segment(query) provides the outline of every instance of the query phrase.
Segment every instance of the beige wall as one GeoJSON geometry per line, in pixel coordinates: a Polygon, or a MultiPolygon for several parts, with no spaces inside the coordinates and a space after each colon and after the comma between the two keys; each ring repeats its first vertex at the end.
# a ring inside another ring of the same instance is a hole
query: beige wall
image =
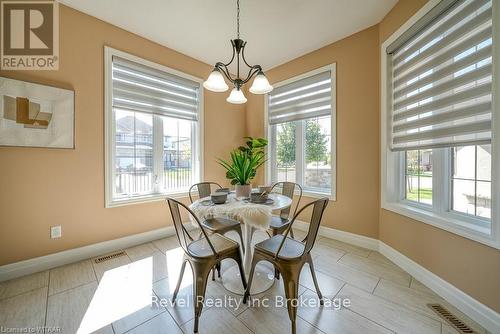
{"type": "MultiPolygon", "coordinates": [[[[62,5],[60,11],[60,71],[5,71],[0,73],[3,76],[71,89],[75,90],[76,150],[66,150],[35,148],[0,147],[0,265],[111,239],[164,227],[171,224],[168,210],[163,202],[133,205],[108,209],[104,209],[104,194],[103,93],[103,46],[108,45],[201,78],[206,77],[211,70],[210,66],[62,5]],[[62,224],[63,238],[51,240],[49,236],[49,226],[62,224]]],[[[205,148],[205,178],[225,183],[223,170],[214,162],[216,157],[227,155],[230,149],[239,144],[245,132],[245,111],[243,106],[234,106],[225,102],[225,94],[206,93],[204,106],[205,116],[204,138],[205,148]]]]}
{"type": "MultiPolygon", "coordinates": [[[[496,311],[500,313],[500,251],[495,249],[448,232],[385,210],[380,210],[380,228],[379,235],[381,240],[455,286],[496,311]]],[[[382,43],[409,18],[425,4],[425,0],[400,0],[396,6],[390,11],[380,24],[380,43],[382,43]]]]}
{"type": "MultiPolygon", "coordinates": [[[[379,55],[378,48],[379,34],[377,25],[360,32],[270,70],[266,73],[271,83],[275,83],[329,64],[336,63],[337,79],[337,201],[331,201],[328,207],[322,225],[378,239],[379,181],[379,126],[379,55]]],[[[260,96],[248,94],[247,111],[247,132],[253,136],[262,136],[264,132],[264,99],[260,96]]],[[[313,200],[306,197],[305,202],[313,200]]]]}

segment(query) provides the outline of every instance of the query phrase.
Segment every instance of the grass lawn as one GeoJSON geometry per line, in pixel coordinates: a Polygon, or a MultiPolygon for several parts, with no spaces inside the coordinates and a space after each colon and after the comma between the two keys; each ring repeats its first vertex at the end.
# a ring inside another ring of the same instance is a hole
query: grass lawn
{"type": "MultiPolygon", "coordinates": [[[[421,188],[420,191],[420,200],[432,200],[432,189],[428,188],[421,188]]],[[[414,189],[413,191],[408,191],[406,195],[406,198],[409,200],[418,201],[418,189],[414,189]]]]}

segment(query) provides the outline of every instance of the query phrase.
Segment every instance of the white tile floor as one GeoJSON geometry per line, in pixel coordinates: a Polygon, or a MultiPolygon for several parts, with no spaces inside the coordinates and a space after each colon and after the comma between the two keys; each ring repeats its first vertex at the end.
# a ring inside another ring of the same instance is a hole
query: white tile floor
{"type": "MultiPolygon", "coordinates": [[[[169,301],[178,276],[182,253],[174,236],[126,249],[126,256],[97,264],[91,259],[5,282],[0,283],[0,329],[13,328],[38,328],[46,326],[46,334],[50,329],[59,328],[62,333],[192,333],[193,323],[193,310],[191,305],[175,305],[151,306],[152,297],[169,301]]],[[[323,294],[329,298],[349,298],[351,305],[340,310],[324,307],[299,307],[297,322],[298,333],[437,333],[458,334],[455,330],[439,318],[427,307],[426,303],[440,303],[444,305],[479,333],[485,333],[484,329],[380,254],[375,252],[330,239],[319,238],[313,251],[314,260],[319,284],[323,294]]],[[[261,301],[268,297],[271,305],[240,305],[208,306],[204,308],[200,322],[200,333],[290,333],[290,324],[286,308],[273,305],[275,296],[284,296],[280,280],[269,290],[258,297],[261,301]]],[[[209,282],[206,296],[222,300],[232,297],[240,303],[240,297],[228,292],[219,280],[209,282]]],[[[299,292],[304,300],[317,298],[309,271],[306,265],[301,276],[299,292]]],[[[191,303],[191,272],[187,268],[178,299],[191,303]]],[[[267,236],[259,232],[254,238],[256,243],[267,236]]],[[[223,270],[231,264],[223,263],[223,270]]]]}

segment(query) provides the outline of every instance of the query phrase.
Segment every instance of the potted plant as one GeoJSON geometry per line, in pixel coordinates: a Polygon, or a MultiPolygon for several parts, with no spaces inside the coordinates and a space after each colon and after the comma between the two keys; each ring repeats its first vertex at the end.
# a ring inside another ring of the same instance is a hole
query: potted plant
{"type": "Polygon", "coordinates": [[[268,143],[266,139],[262,138],[245,137],[246,141],[246,146],[241,146],[231,152],[230,153],[230,161],[226,161],[222,159],[218,159],[219,164],[226,169],[226,178],[230,180],[232,185],[235,185],[236,197],[249,197],[251,192],[252,187],[250,182],[256,175],[257,169],[266,161],[265,156],[265,148],[268,143]]]}

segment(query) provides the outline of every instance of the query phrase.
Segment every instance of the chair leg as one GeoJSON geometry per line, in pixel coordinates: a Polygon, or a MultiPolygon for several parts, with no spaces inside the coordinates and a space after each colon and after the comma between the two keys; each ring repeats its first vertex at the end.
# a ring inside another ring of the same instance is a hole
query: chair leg
{"type": "Polygon", "coordinates": [[[255,269],[256,265],[260,260],[260,258],[254,253],[252,261],[251,268],[248,278],[247,285],[243,298],[243,304],[246,304],[246,302],[250,295],[251,284],[252,282],[255,269]]]}
{"type": "Polygon", "coordinates": [[[172,296],[172,302],[175,302],[180,286],[183,278],[184,273],[187,260],[184,259],[184,260],[181,267],[180,275],[177,282],[176,287],[172,296]]]}
{"type": "Polygon", "coordinates": [[[243,255],[245,252],[245,247],[242,233],[241,224],[238,229],[236,231],[238,234],[240,239],[243,255]]]}
{"type": "Polygon", "coordinates": [[[292,239],[294,239],[294,235],[293,228],[291,228],[290,231],[290,235],[292,239]]]}
{"type": "Polygon", "coordinates": [[[319,287],[315,273],[313,262],[311,255],[309,253],[307,260],[308,265],[309,263],[309,268],[312,276],[316,291],[320,300],[320,305],[323,305],[324,303],[322,294],[319,287]]]}
{"type": "Polygon", "coordinates": [[[215,281],[215,276],[217,267],[215,265],[212,269],[212,281],[215,281]]]}
{"type": "Polygon", "coordinates": [[[296,303],[291,302],[298,298],[298,289],[299,281],[301,266],[294,266],[282,272],[284,282],[285,294],[287,301],[287,306],[289,317],[291,321],[292,330],[291,334],[296,334],[296,325],[297,307],[296,303]]]}
{"type": "Polygon", "coordinates": [[[198,263],[194,262],[192,266],[193,268],[193,290],[194,314],[194,333],[198,333],[199,319],[203,308],[203,304],[205,296],[207,281],[210,271],[214,266],[207,263],[198,263]]]}
{"type": "Polygon", "coordinates": [[[216,265],[217,272],[218,274],[218,278],[221,278],[221,262],[218,262],[216,265]]]}
{"type": "Polygon", "coordinates": [[[237,263],[238,265],[239,271],[244,289],[246,290],[247,286],[247,283],[243,266],[243,263],[241,255],[239,251],[237,251],[236,253],[235,251],[234,259],[237,263]]]}

